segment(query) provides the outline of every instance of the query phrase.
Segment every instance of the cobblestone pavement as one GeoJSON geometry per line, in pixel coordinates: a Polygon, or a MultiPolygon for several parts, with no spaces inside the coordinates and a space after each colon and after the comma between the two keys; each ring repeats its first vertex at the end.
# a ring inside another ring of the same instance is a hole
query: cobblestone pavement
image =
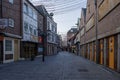
{"type": "Polygon", "coordinates": [[[62,52],[57,55],[51,56],[46,57],[44,62],[41,61],[41,58],[38,58],[33,61],[28,61],[30,60],[25,61],[21,61],[7,64],[0,64],[0,80],[120,80],[120,77],[119,77],[112,73],[108,71],[99,65],[96,64],[79,56],[74,55],[67,52],[62,52]]]}

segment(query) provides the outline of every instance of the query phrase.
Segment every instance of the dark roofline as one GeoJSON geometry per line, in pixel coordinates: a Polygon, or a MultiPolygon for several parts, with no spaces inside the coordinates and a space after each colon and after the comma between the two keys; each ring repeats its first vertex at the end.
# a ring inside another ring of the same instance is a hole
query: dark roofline
{"type": "Polygon", "coordinates": [[[86,11],[87,9],[86,8],[82,8],[83,14],[86,18],[86,11]]]}
{"type": "Polygon", "coordinates": [[[26,0],[37,12],[43,16],[43,14],[41,14],[39,10],[28,0],[26,0]]]}

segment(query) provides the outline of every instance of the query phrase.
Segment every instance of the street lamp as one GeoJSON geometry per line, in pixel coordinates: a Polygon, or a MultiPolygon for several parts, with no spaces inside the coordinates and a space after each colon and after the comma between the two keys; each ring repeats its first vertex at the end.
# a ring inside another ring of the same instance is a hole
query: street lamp
{"type": "Polygon", "coordinates": [[[43,48],[42,46],[43,50],[42,55],[42,60],[44,63],[45,59],[45,47],[46,35],[47,37],[46,32],[45,34],[42,30],[41,32],[41,29],[38,29],[39,33],[38,32],[38,36],[41,36],[42,38],[43,43],[42,41],[43,48]]]}
{"type": "Polygon", "coordinates": [[[95,19],[95,24],[96,36],[96,63],[99,63],[99,54],[98,41],[98,34],[97,36],[98,30],[98,9],[97,5],[98,7],[97,0],[94,0],[95,8],[95,16],[96,14],[95,19]]]}

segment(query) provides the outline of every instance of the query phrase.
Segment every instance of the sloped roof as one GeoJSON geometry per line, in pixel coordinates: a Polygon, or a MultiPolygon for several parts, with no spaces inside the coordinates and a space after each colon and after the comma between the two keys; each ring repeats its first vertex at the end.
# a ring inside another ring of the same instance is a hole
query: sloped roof
{"type": "Polygon", "coordinates": [[[45,5],[38,5],[40,6],[36,6],[37,10],[42,14],[45,16],[47,16],[52,19],[52,17],[50,15],[47,11],[45,7],[43,6],[45,5]]]}
{"type": "Polygon", "coordinates": [[[66,33],[68,34],[72,34],[73,33],[74,34],[78,31],[77,28],[72,28],[66,33]]]}
{"type": "Polygon", "coordinates": [[[84,18],[85,16],[86,18],[86,8],[82,8],[84,18]]]}

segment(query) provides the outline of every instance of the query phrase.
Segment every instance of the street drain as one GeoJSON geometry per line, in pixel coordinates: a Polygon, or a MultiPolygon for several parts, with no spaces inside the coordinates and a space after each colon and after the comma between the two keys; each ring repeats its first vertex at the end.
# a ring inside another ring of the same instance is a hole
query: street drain
{"type": "Polygon", "coordinates": [[[88,72],[88,70],[86,69],[78,69],[79,72],[88,72]]]}

